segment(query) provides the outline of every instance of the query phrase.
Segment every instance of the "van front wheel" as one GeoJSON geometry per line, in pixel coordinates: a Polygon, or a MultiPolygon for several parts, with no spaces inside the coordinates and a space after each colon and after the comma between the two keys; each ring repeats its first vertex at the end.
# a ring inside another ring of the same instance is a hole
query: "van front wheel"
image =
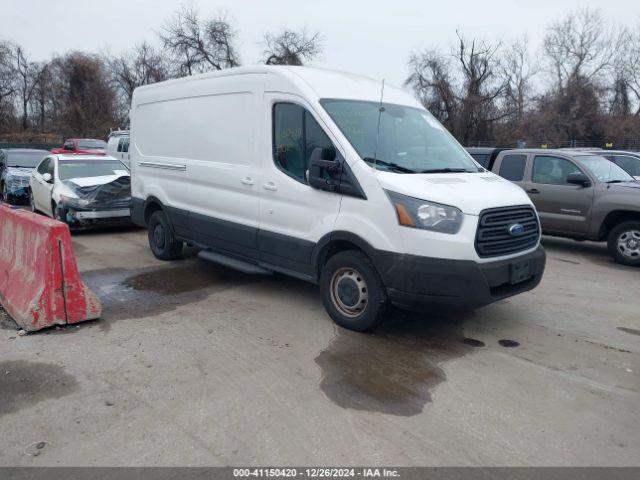
{"type": "Polygon", "coordinates": [[[171,230],[167,216],[161,209],[153,213],[150,218],[148,224],[148,236],[150,247],[155,257],[162,260],[172,260],[177,258],[182,250],[183,246],[183,242],[175,239],[171,230]]]}
{"type": "Polygon", "coordinates": [[[339,325],[345,328],[357,331],[366,331],[376,326],[383,318],[387,306],[385,290],[377,272],[367,257],[362,252],[352,250],[338,253],[330,258],[322,270],[320,281],[321,294],[324,306],[331,318],[339,325]]]}

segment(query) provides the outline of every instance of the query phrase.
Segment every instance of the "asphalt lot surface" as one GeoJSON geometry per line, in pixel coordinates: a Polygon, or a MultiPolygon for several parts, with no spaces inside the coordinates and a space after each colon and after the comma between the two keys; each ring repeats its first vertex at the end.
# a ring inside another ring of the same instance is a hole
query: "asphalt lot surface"
{"type": "Polygon", "coordinates": [[[0,465],[489,465],[585,465],[617,466],[640,465],[640,270],[614,264],[603,245],[545,238],[548,260],[547,271],[539,289],[472,312],[426,310],[421,314],[393,313],[385,325],[369,335],[336,328],[324,311],[316,287],[282,276],[252,277],[203,262],[188,251],[183,260],[164,264],[150,255],[144,230],[75,233],[74,244],[84,279],[103,300],[104,319],[19,337],[10,318],[0,318],[0,465]]]}

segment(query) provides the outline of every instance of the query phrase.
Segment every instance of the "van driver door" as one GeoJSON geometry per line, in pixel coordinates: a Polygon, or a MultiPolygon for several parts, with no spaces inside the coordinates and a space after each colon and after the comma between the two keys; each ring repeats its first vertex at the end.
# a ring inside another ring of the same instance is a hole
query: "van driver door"
{"type": "Polygon", "coordinates": [[[310,260],[317,241],[333,228],[340,208],[341,194],[314,189],[307,182],[307,172],[310,155],[315,148],[336,147],[323,123],[308,105],[299,96],[265,92],[263,113],[266,137],[261,157],[263,176],[260,187],[260,225],[258,239],[261,262],[299,276],[311,275],[314,269],[310,260]]]}

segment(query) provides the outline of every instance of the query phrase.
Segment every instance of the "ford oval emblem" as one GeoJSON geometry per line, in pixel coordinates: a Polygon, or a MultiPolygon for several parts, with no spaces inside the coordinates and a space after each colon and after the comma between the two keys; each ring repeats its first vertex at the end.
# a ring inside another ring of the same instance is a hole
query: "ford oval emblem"
{"type": "Polygon", "coordinates": [[[509,234],[513,236],[518,236],[523,234],[525,230],[524,226],[520,223],[517,223],[509,225],[508,230],[509,234]]]}

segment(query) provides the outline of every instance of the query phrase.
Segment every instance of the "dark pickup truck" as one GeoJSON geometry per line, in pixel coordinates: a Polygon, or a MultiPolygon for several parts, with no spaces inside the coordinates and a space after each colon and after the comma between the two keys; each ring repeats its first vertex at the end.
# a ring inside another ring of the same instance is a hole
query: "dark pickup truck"
{"type": "Polygon", "coordinates": [[[616,164],[603,156],[605,152],[541,149],[518,149],[514,150],[500,150],[487,168],[506,179],[518,184],[527,192],[537,209],[544,234],[582,240],[607,241],[609,251],[616,261],[624,265],[640,266],[640,182],[616,164]]]}

